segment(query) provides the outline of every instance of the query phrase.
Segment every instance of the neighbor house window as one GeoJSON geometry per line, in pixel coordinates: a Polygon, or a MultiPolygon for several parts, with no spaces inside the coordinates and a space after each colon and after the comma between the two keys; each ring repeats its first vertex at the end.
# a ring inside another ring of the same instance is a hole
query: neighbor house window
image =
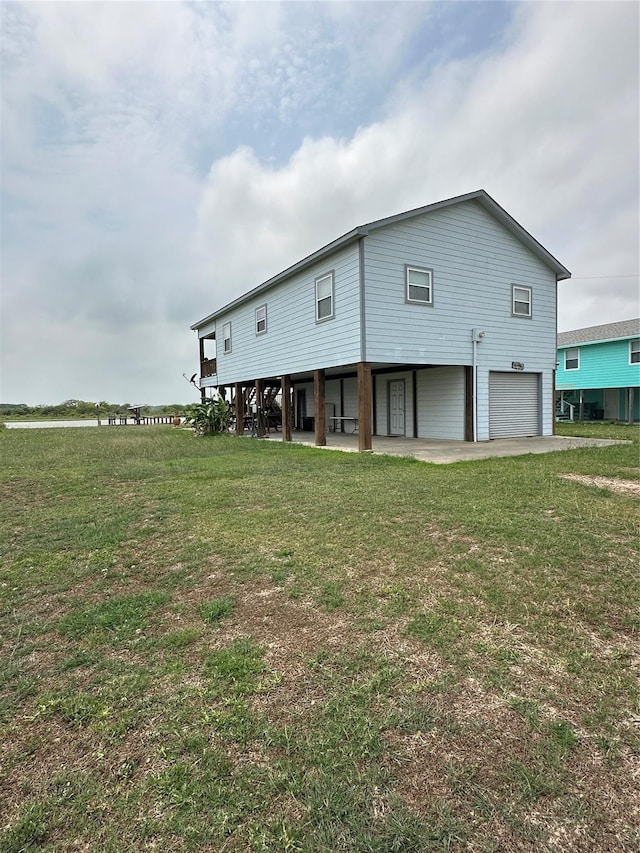
{"type": "Polygon", "coordinates": [[[256,334],[261,334],[267,331],[267,310],[266,305],[256,309],[255,314],[255,328],[256,334]]]}
{"type": "Polygon", "coordinates": [[[430,269],[406,266],[406,301],[411,302],[427,305],[433,305],[433,271],[430,269]]]}
{"type": "Polygon", "coordinates": [[[564,353],[565,357],[565,370],[572,370],[579,369],[579,348],[576,347],[572,348],[567,348],[564,353]]]}
{"type": "Polygon", "coordinates": [[[527,317],[532,317],[532,292],[530,288],[513,285],[512,290],[512,313],[514,316],[527,317]]]}
{"type": "Polygon", "coordinates": [[[321,321],[331,319],[334,315],[334,274],[332,272],[315,280],[316,306],[316,321],[321,321]]]}
{"type": "Polygon", "coordinates": [[[640,339],[630,340],[630,364],[640,363],[640,339]]]}
{"type": "Polygon", "coordinates": [[[223,351],[226,355],[226,353],[230,353],[232,348],[231,343],[231,323],[229,322],[224,324],[223,325],[223,351]]]}

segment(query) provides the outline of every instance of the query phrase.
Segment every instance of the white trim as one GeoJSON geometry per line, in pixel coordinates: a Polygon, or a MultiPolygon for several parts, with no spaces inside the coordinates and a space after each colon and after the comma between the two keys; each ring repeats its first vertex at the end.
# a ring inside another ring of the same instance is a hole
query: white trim
{"type": "Polygon", "coordinates": [[[629,364],[636,364],[640,363],[640,338],[636,338],[629,341],[629,364]],[[634,354],[638,356],[636,360],[632,359],[634,354]],[[634,344],[638,347],[634,350],[634,344]]]}
{"type": "Polygon", "coordinates": [[[426,268],[410,265],[405,265],[405,300],[410,303],[423,305],[433,307],[433,270],[430,268],[426,268]],[[428,299],[420,299],[410,296],[411,288],[428,291],[428,299]],[[425,284],[410,281],[410,274],[414,272],[427,277],[427,283],[425,284]]]}
{"type": "Polygon", "coordinates": [[[335,283],[334,270],[315,278],[315,318],[317,323],[333,319],[335,315],[335,283]],[[330,312],[320,317],[320,304],[325,302],[330,299],[330,312]],[[319,297],[319,286],[324,286],[328,281],[331,293],[319,297]]]}
{"type": "Polygon", "coordinates": [[[523,318],[532,318],[532,288],[512,283],[512,316],[523,318]],[[528,311],[524,312],[516,310],[516,305],[528,305],[528,311]],[[523,298],[522,294],[526,294],[524,298],[523,298]],[[520,293],[516,294],[518,290],[520,293]]]}
{"type": "Polygon", "coordinates": [[[231,321],[223,324],[223,354],[227,354],[231,353],[232,349],[231,326],[231,321]]]}
{"type": "Polygon", "coordinates": [[[569,371],[576,370],[580,369],[580,347],[567,347],[564,351],[564,367],[565,371],[569,371]],[[567,359],[568,353],[573,351],[577,352],[577,356],[574,356],[570,359],[577,361],[576,367],[568,367],[567,365],[568,357],[567,359]]]}
{"type": "Polygon", "coordinates": [[[255,309],[255,334],[258,335],[265,334],[267,331],[267,308],[266,304],[265,304],[255,309]],[[260,328],[260,324],[263,324],[263,328],[260,328]]]}

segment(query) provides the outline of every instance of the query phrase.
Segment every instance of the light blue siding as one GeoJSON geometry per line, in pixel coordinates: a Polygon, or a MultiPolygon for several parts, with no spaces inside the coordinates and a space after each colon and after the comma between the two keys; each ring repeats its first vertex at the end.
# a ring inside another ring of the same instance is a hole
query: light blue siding
{"type": "Polygon", "coordinates": [[[214,382],[219,385],[330,367],[358,361],[360,352],[359,271],[358,249],[355,243],[328,258],[221,315],[216,318],[217,354],[217,375],[214,382]],[[315,322],[315,278],[333,270],[335,276],[334,299],[334,318],[323,322],[315,322]],[[255,308],[267,305],[267,333],[255,334],[255,308]],[[222,352],[221,329],[226,321],[232,324],[232,352],[226,354],[222,352]]]}
{"type": "Polygon", "coordinates": [[[577,345],[580,352],[579,368],[574,370],[565,370],[565,351],[568,347],[558,349],[558,368],[555,387],[559,390],[636,387],[640,385],[640,364],[630,364],[629,339],[613,341],[599,342],[577,345]]]}
{"type": "MultiPolygon", "coordinates": [[[[405,382],[405,434],[411,437],[416,417],[419,437],[465,439],[465,367],[474,364],[472,328],[485,332],[477,346],[477,440],[489,439],[489,375],[491,371],[508,372],[517,369],[540,376],[542,433],[553,432],[553,374],[556,364],[556,263],[533,249],[525,234],[522,240],[476,200],[465,200],[372,227],[364,238],[360,230],[339,241],[339,250],[332,244],[320,261],[312,255],[313,264],[255,294],[237,301],[197,329],[201,338],[215,331],[217,339],[217,376],[203,380],[203,385],[224,385],[289,374],[305,380],[314,369],[342,368],[348,373],[362,360],[379,369],[393,368],[405,382]],[[433,305],[406,302],[406,265],[433,270],[433,305]],[[334,271],[334,319],[316,323],[315,279],[334,271]],[[512,315],[513,285],[532,289],[532,317],[512,315]],[[267,306],[267,333],[255,335],[255,308],[267,306]],[[229,321],[232,328],[232,352],[222,353],[222,326],[229,321]],[[417,412],[413,415],[412,370],[417,370],[417,412]]],[[[342,379],[343,406],[340,412],[340,382],[327,376],[325,391],[330,411],[347,416],[358,415],[356,378],[342,379]]],[[[386,371],[375,376],[377,433],[386,434],[388,383],[397,374],[386,371]]],[[[313,386],[307,394],[308,417],[313,415],[313,386]]]]}
{"type": "Polygon", "coordinates": [[[477,351],[487,369],[510,370],[512,361],[524,362],[528,371],[552,371],[556,360],[556,275],[476,202],[471,201],[391,225],[369,235],[365,242],[365,268],[366,360],[383,362],[472,365],[471,329],[477,327],[487,332],[477,351]],[[433,269],[433,307],[405,302],[405,263],[433,269]],[[512,317],[512,284],[518,284],[532,288],[532,318],[512,317]]]}
{"type": "Polygon", "coordinates": [[[443,365],[473,365],[472,328],[486,332],[477,348],[478,382],[478,440],[489,439],[488,375],[490,371],[511,371],[513,362],[521,363],[527,371],[542,374],[543,395],[541,419],[544,434],[551,434],[553,421],[552,382],[556,359],[556,274],[476,202],[471,201],[394,224],[369,235],[365,242],[365,278],[366,360],[379,362],[443,365]],[[405,264],[433,269],[433,307],[409,303],[405,299],[405,264]],[[512,316],[512,288],[514,284],[532,288],[532,317],[512,316]]]}
{"type": "Polygon", "coordinates": [[[441,367],[417,372],[418,424],[418,437],[425,438],[457,440],[464,440],[465,393],[464,367],[441,367]]]}

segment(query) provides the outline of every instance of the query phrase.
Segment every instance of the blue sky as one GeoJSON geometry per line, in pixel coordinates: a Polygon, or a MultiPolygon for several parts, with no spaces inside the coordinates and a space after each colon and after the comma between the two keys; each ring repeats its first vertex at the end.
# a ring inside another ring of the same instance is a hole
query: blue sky
{"type": "Polygon", "coordinates": [[[163,402],[195,399],[183,376],[197,369],[197,343],[189,325],[355,225],[483,187],[574,273],[574,280],[559,286],[559,329],[563,330],[638,316],[638,194],[638,4],[623,2],[453,2],[5,3],[0,4],[2,30],[1,241],[2,304],[0,400],[46,404],[70,398],[163,402]]]}

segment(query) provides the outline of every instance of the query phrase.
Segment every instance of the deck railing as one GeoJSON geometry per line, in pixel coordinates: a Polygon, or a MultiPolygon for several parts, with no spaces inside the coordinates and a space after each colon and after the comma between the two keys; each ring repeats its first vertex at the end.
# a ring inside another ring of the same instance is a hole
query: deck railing
{"type": "Polygon", "coordinates": [[[212,359],[204,359],[201,363],[201,378],[211,377],[216,375],[217,371],[216,358],[212,359]]]}

